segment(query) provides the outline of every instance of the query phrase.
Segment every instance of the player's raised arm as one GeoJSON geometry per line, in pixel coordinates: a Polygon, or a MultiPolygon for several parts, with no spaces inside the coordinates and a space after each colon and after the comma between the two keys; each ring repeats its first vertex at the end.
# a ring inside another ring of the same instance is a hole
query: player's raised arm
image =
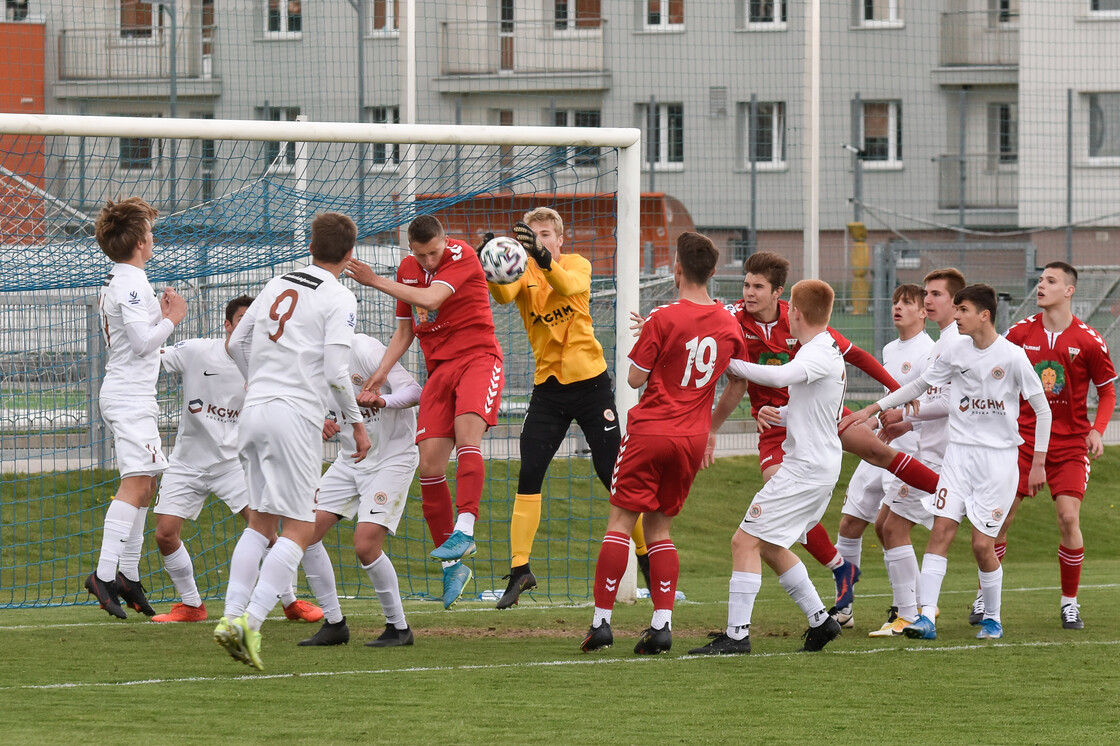
{"type": "Polygon", "coordinates": [[[427,288],[413,287],[379,275],[368,264],[352,258],[344,271],[346,275],[360,284],[371,287],[407,304],[431,310],[437,310],[455,291],[451,286],[440,282],[435,282],[427,288]]]}
{"type": "Polygon", "coordinates": [[[253,329],[255,325],[255,314],[251,305],[226,342],[226,350],[238,368],[244,378],[248,379],[249,371],[249,359],[252,343],[253,329]]]}

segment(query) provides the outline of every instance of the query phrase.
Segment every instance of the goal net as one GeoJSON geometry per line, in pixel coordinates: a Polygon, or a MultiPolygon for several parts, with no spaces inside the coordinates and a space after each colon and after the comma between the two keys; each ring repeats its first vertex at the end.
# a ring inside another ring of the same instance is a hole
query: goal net
{"type": "MultiPolygon", "coordinates": [[[[275,274],[306,262],[310,220],[321,211],[338,211],[353,217],[359,228],[358,256],[389,277],[402,257],[400,234],[419,213],[439,216],[451,236],[475,244],[486,231],[505,235],[526,210],[543,204],[557,209],[565,220],[566,249],[586,256],[593,265],[592,312],[609,361],[624,361],[632,342],[625,330],[627,311],[637,308],[639,239],[638,132],[626,129],[447,126],[0,115],[0,260],[7,269],[0,277],[0,491],[0,608],[87,602],[81,579],[97,561],[104,512],[117,483],[110,437],[96,409],[105,356],[97,318],[96,296],[110,263],[92,238],[93,219],[106,200],[139,195],[158,208],[155,257],[146,268],[154,287],[173,286],[186,297],[190,311],[169,342],[198,337],[221,337],[224,303],[243,293],[254,294],[275,274]]],[[[573,428],[550,469],[533,560],[541,584],[533,596],[553,600],[588,598],[607,505],[605,489],[594,477],[584,441],[573,428]]],[[[483,441],[488,467],[472,582],[463,598],[488,599],[509,567],[509,521],[518,474],[518,436],[532,385],[533,359],[516,307],[492,305],[508,377],[500,420],[483,441]]],[[[223,594],[229,555],[244,523],[212,495],[198,520],[183,527],[204,599],[223,594]]],[[[440,566],[426,557],[431,548],[415,483],[400,528],[388,544],[406,596],[437,598],[440,592],[440,566]]],[[[338,572],[340,596],[374,597],[353,556],[352,526],[343,524],[326,539],[338,572]]],[[[387,342],[396,325],[393,300],[368,288],[353,286],[359,301],[358,330],[387,342]]],[[[154,601],[171,601],[176,593],[162,567],[150,520],[140,571],[154,601]]],[[[177,377],[160,375],[161,434],[167,451],[172,446],[182,404],[177,377]]],[[[423,384],[424,367],[415,349],[403,362],[423,384]]],[[[620,390],[619,410],[625,413],[634,393],[620,390]]],[[[333,458],[338,445],[326,443],[323,463],[333,458]]]]}

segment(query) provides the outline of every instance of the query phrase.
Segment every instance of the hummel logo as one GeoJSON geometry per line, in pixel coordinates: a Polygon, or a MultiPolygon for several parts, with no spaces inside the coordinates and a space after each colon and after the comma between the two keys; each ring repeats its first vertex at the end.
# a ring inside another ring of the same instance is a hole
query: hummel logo
{"type": "Polygon", "coordinates": [[[617,589],[618,583],[618,578],[606,578],[605,582],[606,588],[608,592],[613,592],[617,589]]]}
{"type": "Polygon", "coordinates": [[[668,593],[671,589],[671,581],[660,581],[659,583],[661,592],[668,593]]]}
{"type": "Polygon", "coordinates": [[[220,375],[217,373],[213,373],[204,370],[203,376],[211,376],[220,375]]]}

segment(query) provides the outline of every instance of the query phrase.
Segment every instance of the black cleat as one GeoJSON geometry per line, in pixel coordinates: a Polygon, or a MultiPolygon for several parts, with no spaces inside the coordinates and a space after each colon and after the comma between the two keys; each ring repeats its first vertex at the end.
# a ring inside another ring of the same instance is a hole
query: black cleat
{"type": "Polygon", "coordinates": [[[672,646],[672,636],[670,627],[667,623],[664,627],[657,629],[650,627],[643,631],[634,649],[635,654],[644,655],[654,655],[669,651],[672,646]]]}
{"type": "Polygon", "coordinates": [[[384,632],[376,639],[366,643],[364,646],[378,648],[404,646],[412,646],[414,643],[414,636],[410,628],[407,627],[403,630],[398,630],[392,623],[387,623],[384,632]]]}
{"type": "Polygon", "coordinates": [[[118,593],[115,581],[104,582],[96,576],[96,571],[86,578],[84,585],[85,589],[98,600],[100,607],[112,616],[122,619],[128,618],[118,600],[118,593]]]}
{"type": "Polygon", "coordinates": [[[982,592],[978,591],[977,595],[970,609],[968,618],[969,624],[975,626],[981,624],[985,615],[985,606],[982,592]]]}
{"type": "Polygon", "coordinates": [[[122,573],[118,571],[115,581],[117,592],[122,600],[132,609],[150,617],[156,614],[155,610],[146,599],[145,590],[139,580],[133,581],[126,578],[122,573]]]}
{"type": "Polygon", "coordinates": [[[339,622],[333,624],[325,621],[318,631],[311,637],[296,643],[300,646],[331,646],[348,644],[350,638],[350,634],[345,617],[339,622]]]}
{"type": "Polygon", "coordinates": [[[687,651],[691,655],[734,655],[750,653],[751,649],[749,634],[744,638],[737,640],[730,637],[724,632],[709,634],[710,642],[706,645],[687,651]]]}
{"type": "Polygon", "coordinates": [[[840,625],[833,617],[828,616],[823,624],[817,627],[811,627],[803,634],[804,646],[797,652],[817,652],[821,650],[831,641],[842,634],[840,625]]]}
{"type": "Polygon", "coordinates": [[[521,593],[537,588],[537,580],[527,565],[511,568],[511,574],[502,577],[510,580],[503,595],[496,604],[496,609],[506,609],[518,604],[521,593]]]}
{"type": "Polygon", "coordinates": [[[1070,629],[1079,630],[1084,628],[1084,624],[1079,612],[1079,604],[1075,603],[1070,603],[1061,607],[1060,614],[1062,621],[1062,625],[1064,629],[1070,629]]]}
{"type": "Polygon", "coordinates": [[[588,631],[587,635],[581,645],[581,650],[585,652],[591,652],[601,650],[613,646],[613,634],[609,623],[604,622],[597,627],[590,627],[588,631]]]}
{"type": "Polygon", "coordinates": [[[637,564],[640,571],[645,582],[647,589],[652,589],[652,585],[650,577],[650,561],[647,553],[640,555],[636,555],[637,564]]]}

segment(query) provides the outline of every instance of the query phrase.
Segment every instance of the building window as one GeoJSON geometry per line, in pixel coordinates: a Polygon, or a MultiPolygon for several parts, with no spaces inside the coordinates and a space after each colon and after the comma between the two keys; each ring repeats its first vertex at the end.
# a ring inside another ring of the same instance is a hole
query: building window
{"type": "MultiPolygon", "coordinates": [[[[295,152],[295,142],[270,142],[264,142],[263,156],[265,163],[265,171],[271,173],[290,173],[293,169],[296,161],[295,152]]],[[[276,107],[266,106],[258,109],[258,118],[268,121],[295,121],[300,113],[299,107],[276,107]]]]}
{"type": "Polygon", "coordinates": [[[554,0],[554,29],[559,30],[582,28],[598,28],[601,23],[601,0],[554,0]]]}
{"type": "Polygon", "coordinates": [[[646,151],[644,155],[644,164],[655,163],[655,168],[668,170],[681,167],[684,160],[684,148],[683,137],[684,129],[683,104],[661,104],[653,107],[651,116],[649,105],[638,105],[639,127],[643,132],[643,137],[646,144],[646,151]]]}
{"type": "Polygon", "coordinates": [[[989,158],[1000,164],[1015,164],[1018,160],[1018,135],[1017,104],[1011,103],[993,103],[988,106],[989,158]]]}
{"type": "Polygon", "coordinates": [[[683,28],[684,20],[684,0],[643,0],[645,25],[646,30],[679,30],[683,28]]]}
{"type": "Polygon", "coordinates": [[[858,25],[867,26],[892,25],[890,26],[900,25],[902,21],[902,0],[854,0],[854,13],[858,25]]]}
{"type": "Polygon", "coordinates": [[[29,0],[6,0],[6,15],[5,17],[7,21],[21,21],[27,19],[29,14],[29,0]]]}
{"type": "MultiPolygon", "coordinates": [[[[557,110],[550,112],[551,118],[550,125],[559,127],[601,127],[601,112],[597,110],[557,110]]],[[[556,159],[567,163],[575,167],[587,167],[594,168],[598,166],[601,155],[600,147],[577,147],[561,146],[553,149],[556,159]]]]}
{"type": "Polygon", "coordinates": [[[1090,10],[1094,12],[1120,12],[1120,0],[1091,0],[1090,10]]]}
{"type": "Polygon", "coordinates": [[[151,170],[158,155],[159,142],[151,138],[119,138],[118,168],[123,171],[130,171],[151,170]]]}
{"type": "Polygon", "coordinates": [[[372,32],[377,33],[397,32],[399,28],[399,0],[372,0],[372,12],[371,16],[372,32]]]}
{"type": "Polygon", "coordinates": [[[297,36],[302,30],[302,17],[301,0],[266,0],[267,4],[266,21],[266,31],[271,34],[297,36]]]}
{"type": "Polygon", "coordinates": [[[742,138],[740,151],[744,168],[750,168],[753,156],[753,162],[765,169],[778,169],[785,166],[786,156],[786,145],[785,102],[757,102],[757,115],[752,122],[750,115],[750,102],[743,102],[738,105],[740,126],[742,138]],[[750,140],[753,133],[754,147],[753,154],[750,147],[750,140]]]}
{"type": "Polygon", "coordinates": [[[1089,158],[1120,158],[1120,93],[1089,94],[1089,158]]]}
{"type": "Polygon", "coordinates": [[[787,0],[747,0],[747,21],[750,27],[778,25],[784,26],[787,21],[787,0]]]}
{"type": "Polygon", "coordinates": [[[120,38],[135,39],[153,39],[157,32],[160,20],[160,14],[153,2],[141,2],[137,0],[120,0],[120,38]]]}
{"type": "MultiPolygon", "coordinates": [[[[400,162],[400,144],[372,143],[372,157],[374,165],[384,169],[395,168],[400,162]]],[[[381,124],[400,124],[400,109],[396,106],[380,106],[370,108],[370,122],[381,124]]]]}
{"type": "Polygon", "coordinates": [[[902,163],[902,119],[901,102],[892,102],[867,102],[863,104],[862,136],[862,157],[864,161],[895,163],[902,163]]]}

